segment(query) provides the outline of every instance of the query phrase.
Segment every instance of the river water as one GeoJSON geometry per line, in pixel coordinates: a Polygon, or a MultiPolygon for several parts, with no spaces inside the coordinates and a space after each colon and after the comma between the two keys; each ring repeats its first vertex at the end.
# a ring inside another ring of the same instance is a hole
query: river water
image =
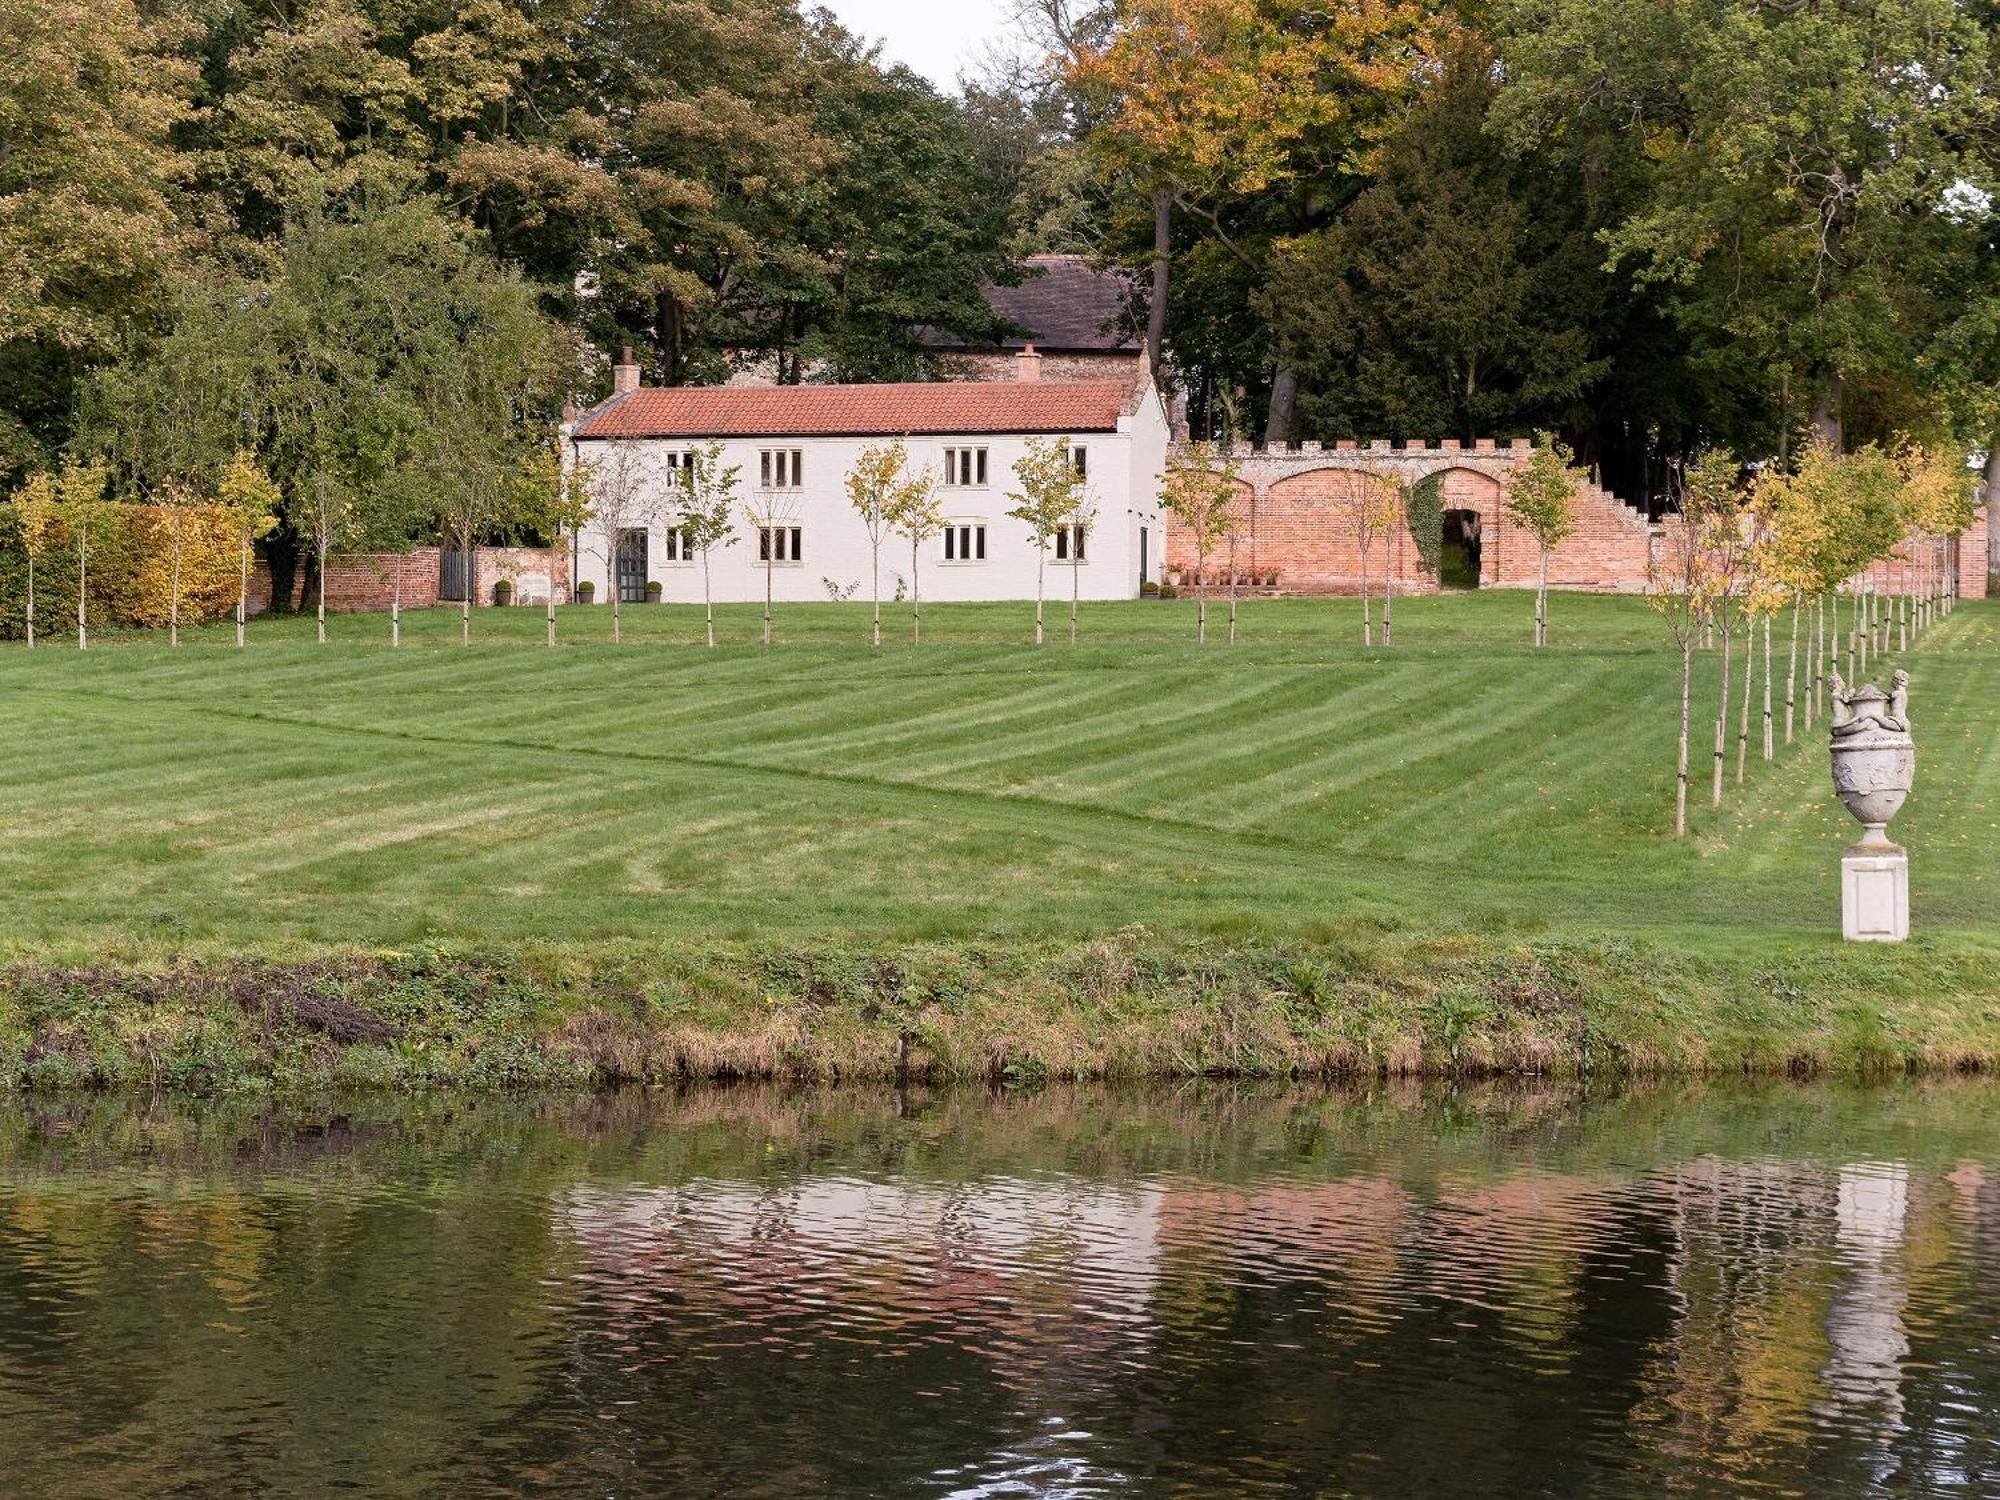
{"type": "Polygon", "coordinates": [[[287,1109],[104,1100],[0,1103],[0,1493],[55,1496],[274,1493],[782,1496],[2000,1494],[2000,1085],[1942,1079],[1889,1085],[1648,1086],[1594,1097],[1545,1090],[1063,1090],[1032,1094],[731,1090],[560,1101],[452,1099],[287,1109]]]}

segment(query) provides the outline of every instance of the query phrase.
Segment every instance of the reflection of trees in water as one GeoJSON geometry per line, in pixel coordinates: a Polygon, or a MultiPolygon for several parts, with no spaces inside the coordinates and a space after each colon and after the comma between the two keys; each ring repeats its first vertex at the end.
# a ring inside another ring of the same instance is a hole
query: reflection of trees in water
{"type": "Polygon", "coordinates": [[[511,1490],[537,1481],[593,1489],[881,1490],[932,1470],[1160,1479],[1228,1492],[1262,1478],[1405,1492],[1631,1493],[1755,1481],[1823,1494],[1876,1482],[1920,1490],[1993,1473],[2000,1328],[2000,1194],[1986,1176],[1992,1093],[1942,1086],[1884,1096],[1834,1090],[1645,1089],[1603,1102],[1547,1091],[1055,1091],[1038,1096],[725,1092],[564,1102],[440,1100],[295,1123],[259,1110],[47,1105],[0,1118],[0,1409],[11,1443],[139,1491],[198,1474],[224,1489],[353,1481],[380,1492],[511,1490]],[[1836,1166],[1888,1118],[1919,1154],[1891,1167],[1836,1166]]]}

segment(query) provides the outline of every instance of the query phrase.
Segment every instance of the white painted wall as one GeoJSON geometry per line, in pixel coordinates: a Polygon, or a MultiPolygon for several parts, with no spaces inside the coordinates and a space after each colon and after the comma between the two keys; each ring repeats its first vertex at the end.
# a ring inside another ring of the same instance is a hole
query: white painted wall
{"type": "MultiPolygon", "coordinates": [[[[762,602],[766,578],[748,508],[773,503],[791,513],[787,524],[802,527],[802,561],[772,566],[774,598],[788,602],[827,600],[827,579],[859,600],[870,598],[871,551],[867,531],[845,496],[844,477],[861,450],[885,439],[861,438],[725,439],[722,462],[741,468],[735,542],[711,556],[712,589],[717,602],[762,602]],[[804,485],[772,492],[759,487],[760,454],[765,448],[803,451],[804,485]]],[[[1097,514],[1076,579],[1079,597],[1093,600],[1128,599],[1139,594],[1142,529],[1147,578],[1161,578],[1165,538],[1158,496],[1170,437],[1160,402],[1150,394],[1117,433],[1073,434],[1072,443],[1087,449],[1089,484],[1097,514]]],[[[986,560],[947,563],[942,535],[924,542],[915,570],[925,601],[1025,600],[1035,597],[1037,555],[1028,527],[1005,514],[1015,507],[1013,464],[1027,452],[1025,436],[985,436],[908,438],[911,465],[942,469],[946,447],[986,447],[987,485],[941,488],[938,502],[948,522],[986,526],[986,560]]],[[[666,454],[704,445],[693,439],[629,441],[644,482],[649,576],[661,583],[663,602],[698,603],[703,596],[700,561],[667,561],[667,536],[672,514],[665,474],[666,454]]],[[[594,523],[580,535],[578,579],[595,582],[597,602],[608,602],[613,587],[611,539],[594,523]]],[[[881,596],[893,599],[899,576],[907,589],[913,570],[909,544],[892,537],[882,546],[881,596]]],[[[1056,561],[1051,547],[1043,585],[1051,601],[1070,597],[1072,564],[1056,561]]],[[[585,462],[602,461],[608,442],[584,438],[574,448],[585,462]]]]}

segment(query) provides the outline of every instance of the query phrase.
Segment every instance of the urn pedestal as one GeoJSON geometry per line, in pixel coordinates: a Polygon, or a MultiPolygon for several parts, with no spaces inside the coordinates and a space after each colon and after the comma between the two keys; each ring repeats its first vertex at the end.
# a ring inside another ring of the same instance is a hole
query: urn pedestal
{"type": "Polygon", "coordinates": [[[1844,851],[1842,859],[1843,937],[1850,941],[1899,942],[1909,934],[1908,852],[1888,839],[1886,828],[1907,798],[1914,781],[1915,758],[1907,711],[1907,673],[1895,673],[1893,696],[1867,686],[1848,692],[1836,676],[1833,718],[1829,724],[1831,771],[1835,790],[1851,815],[1864,826],[1861,840],[1844,851]]]}
{"type": "Polygon", "coordinates": [[[1885,843],[1880,845],[1855,845],[1844,851],[1841,863],[1843,938],[1853,942],[1902,942],[1909,936],[1909,869],[1907,852],[1899,846],[1885,843]]]}

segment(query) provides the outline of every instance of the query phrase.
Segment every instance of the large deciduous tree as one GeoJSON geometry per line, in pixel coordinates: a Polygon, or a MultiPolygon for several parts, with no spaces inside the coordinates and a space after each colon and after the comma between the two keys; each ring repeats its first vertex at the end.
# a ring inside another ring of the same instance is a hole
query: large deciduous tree
{"type": "Polygon", "coordinates": [[[69,436],[75,388],[87,371],[117,354],[135,324],[156,314],[191,237],[182,199],[190,164],[174,137],[190,115],[196,73],[182,53],[190,31],[180,7],[141,5],[132,0],[0,0],[0,479],[44,463],[69,436]]]}
{"type": "Polygon", "coordinates": [[[1989,137],[1995,117],[1995,28],[1979,6],[1946,0],[1522,0],[1501,46],[1508,82],[1497,108],[1515,142],[1622,136],[1642,142],[1647,173],[1642,195],[1606,236],[1610,264],[1666,293],[1698,360],[1725,370],[1753,396],[1745,437],[1767,452],[1804,424],[1839,449],[1859,422],[1886,437],[1885,424],[1936,395],[1921,389],[1939,367],[1920,358],[1933,333],[1928,315],[1911,316],[1935,278],[1962,263],[1970,242],[1988,234],[1989,137]]]}
{"type": "MultiPolygon", "coordinates": [[[[1106,25],[1075,43],[1066,68],[1095,125],[1089,141],[1147,199],[1151,222],[1149,345],[1159,358],[1169,330],[1169,297],[1177,215],[1196,222],[1198,244],[1235,262],[1254,289],[1264,286],[1273,241],[1308,228],[1315,210],[1339,194],[1328,191],[1356,171],[1389,103],[1413,87],[1433,40],[1435,17],[1422,5],[1377,0],[1329,8],[1303,0],[1116,0],[1106,25]],[[1249,198],[1267,208],[1248,226],[1233,222],[1229,210],[1249,198]]],[[[1282,340],[1274,352],[1265,435],[1272,442],[1290,438],[1297,391],[1296,350],[1282,340]]]]}

